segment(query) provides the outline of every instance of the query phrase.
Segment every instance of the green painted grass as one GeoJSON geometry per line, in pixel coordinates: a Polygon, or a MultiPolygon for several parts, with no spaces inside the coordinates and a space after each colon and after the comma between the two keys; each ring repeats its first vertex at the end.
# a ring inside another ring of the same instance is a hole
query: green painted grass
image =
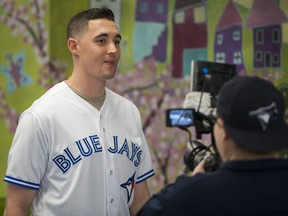
{"type": "Polygon", "coordinates": [[[4,214],[5,202],[5,197],[1,197],[3,198],[0,198],[0,215],[3,215],[4,214]]]}

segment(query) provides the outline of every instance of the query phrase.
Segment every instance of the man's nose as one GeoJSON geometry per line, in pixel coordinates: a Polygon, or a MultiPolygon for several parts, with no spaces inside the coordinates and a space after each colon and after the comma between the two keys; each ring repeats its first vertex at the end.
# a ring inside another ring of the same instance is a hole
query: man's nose
{"type": "Polygon", "coordinates": [[[114,42],[112,42],[109,44],[108,51],[110,53],[115,53],[117,50],[117,48],[114,42]]]}

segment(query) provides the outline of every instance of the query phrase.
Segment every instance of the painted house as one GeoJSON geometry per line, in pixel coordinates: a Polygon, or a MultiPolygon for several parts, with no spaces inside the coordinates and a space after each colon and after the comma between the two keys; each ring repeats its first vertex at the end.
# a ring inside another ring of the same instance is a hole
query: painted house
{"type": "Polygon", "coordinates": [[[281,23],[287,22],[287,18],[283,11],[279,7],[274,0],[254,0],[254,2],[249,16],[246,22],[246,28],[253,28],[253,42],[254,46],[253,49],[254,55],[254,59],[253,63],[255,68],[277,67],[281,67],[281,58],[282,36],[282,30],[281,23]]]}
{"type": "Polygon", "coordinates": [[[216,28],[214,46],[214,61],[221,63],[225,63],[234,64],[237,66],[237,71],[239,74],[245,71],[243,59],[242,48],[242,21],[241,17],[234,4],[232,0],[228,0],[226,7],[220,19],[216,28]]]}
{"type": "Polygon", "coordinates": [[[173,19],[173,40],[172,61],[173,69],[172,73],[173,77],[178,78],[190,75],[191,60],[207,60],[207,25],[206,21],[207,17],[206,10],[206,1],[196,0],[175,0],[175,7],[173,19]]]}
{"type": "Polygon", "coordinates": [[[168,0],[138,0],[136,4],[135,25],[133,39],[133,62],[136,63],[142,60],[147,57],[153,56],[156,61],[163,62],[167,60],[166,53],[167,55],[167,28],[168,6],[168,0]]]}

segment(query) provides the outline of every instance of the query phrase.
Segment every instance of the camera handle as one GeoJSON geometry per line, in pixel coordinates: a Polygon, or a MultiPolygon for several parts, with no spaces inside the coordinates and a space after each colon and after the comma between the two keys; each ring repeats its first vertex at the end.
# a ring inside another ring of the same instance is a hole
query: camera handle
{"type": "Polygon", "coordinates": [[[205,168],[206,172],[211,172],[216,170],[220,164],[221,163],[221,159],[216,146],[214,137],[213,130],[214,123],[216,119],[212,115],[210,116],[204,115],[203,113],[196,111],[195,114],[195,118],[196,122],[195,123],[196,136],[199,140],[200,139],[202,134],[206,133],[210,133],[211,135],[211,139],[212,143],[209,147],[200,142],[196,140],[193,141],[192,138],[191,132],[185,127],[179,127],[180,129],[185,131],[188,133],[189,137],[189,142],[192,149],[191,151],[187,152],[184,156],[184,163],[189,170],[193,172],[194,169],[200,161],[205,160],[205,168]],[[203,125],[205,120],[208,124],[208,126],[203,125]],[[213,150],[211,150],[211,145],[212,147],[213,150]]]}

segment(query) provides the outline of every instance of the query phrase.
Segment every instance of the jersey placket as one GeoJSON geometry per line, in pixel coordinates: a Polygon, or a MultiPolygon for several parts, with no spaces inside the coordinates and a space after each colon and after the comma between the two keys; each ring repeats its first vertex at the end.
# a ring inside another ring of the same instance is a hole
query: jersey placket
{"type": "Polygon", "coordinates": [[[112,135],[111,135],[108,123],[110,120],[102,114],[100,114],[100,124],[101,132],[103,140],[103,145],[105,149],[104,166],[105,171],[106,193],[107,199],[106,203],[107,207],[108,215],[117,215],[117,204],[119,201],[117,198],[117,188],[115,172],[115,168],[113,158],[113,154],[109,153],[108,150],[109,146],[110,146],[113,139],[112,140],[112,135]]]}

